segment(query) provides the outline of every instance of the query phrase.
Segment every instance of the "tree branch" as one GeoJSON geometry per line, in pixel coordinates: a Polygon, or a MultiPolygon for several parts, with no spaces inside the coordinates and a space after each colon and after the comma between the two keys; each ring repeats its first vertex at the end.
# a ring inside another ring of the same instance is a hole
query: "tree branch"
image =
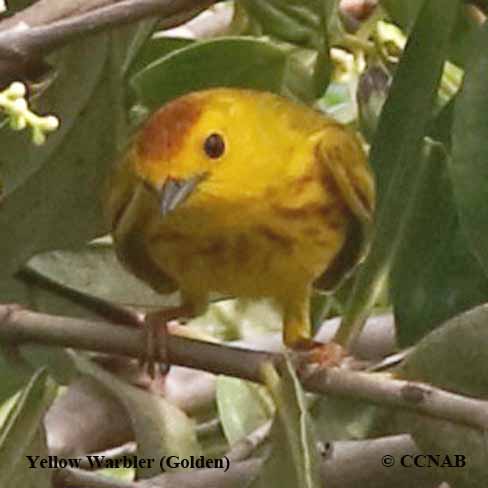
{"type": "Polygon", "coordinates": [[[102,6],[77,15],[71,16],[43,25],[27,28],[17,28],[18,24],[9,29],[0,32],[0,50],[13,50],[24,58],[43,56],[56,49],[82,36],[94,34],[107,29],[132,23],[145,18],[159,16],[163,17],[162,25],[165,29],[182,23],[192,16],[216,2],[218,0],[121,0],[116,3],[102,6]]]}
{"type": "Polygon", "coordinates": [[[0,29],[3,30],[11,28],[22,23],[26,24],[31,27],[46,24],[70,16],[79,14],[112,3],[119,1],[117,0],[77,0],[70,2],[63,0],[38,0],[31,5],[17,12],[13,15],[5,17],[0,24],[0,29]]]}
{"type": "Polygon", "coordinates": [[[47,68],[43,61],[43,57],[55,50],[68,44],[84,36],[94,34],[112,28],[129,24],[150,17],[162,17],[161,28],[176,27],[186,22],[205,9],[220,0],[88,0],[84,2],[68,2],[60,0],[41,0],[30,7],[0,22],[0,86],[4,86],[14,80],[34,79],[42,75],[47,68]]]}
{"type": "MultiPolygon", "coordinates": [[[[331,394],[362,399],[377,404],[406,410],[478,429],[488,429],[488,402],[458,395],[422,383],[393,379],[383,374],[357,372],[339,368],[321,368],[312,374],[305,372],[300,376],[305,388],[316,393],[331,394]]],[[[0,305],[0,339],[8,344],[36,343],[53,346],[66,347],[132,357],[141,357],[145,346],[143,332],[119,325],[35,313],[15,306],[0,305]]],[[[162,357],[167,347],[172,364],[178,365],[241,378],[257,382],[262,381],[260,372],[264,362],[271,362],[279,368],[284,358],[281,354],[255,351],[195,340],[170,334],[167,339],[168,343],[160,345],[162,357]]]]}

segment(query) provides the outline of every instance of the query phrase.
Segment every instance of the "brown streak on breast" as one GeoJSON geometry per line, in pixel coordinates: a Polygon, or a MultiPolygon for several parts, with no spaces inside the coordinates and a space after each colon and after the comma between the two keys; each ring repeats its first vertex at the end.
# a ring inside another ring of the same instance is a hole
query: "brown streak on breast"
{"type": "Polygon", "coordinates": [[[226,247],[224,242],[220,240],[221,241],[214,241],[209,244],[200,250],[201,253],[205,255],[211,255],[219,257],[224,253],[226,247]]]}
{"type": "Polygon", "coordinates": [[[332,230],[337,231],[343,228],[345,223],[346,218],[342,218],[338,215],[337,217],[331,218],[327,220],[327,224],[328,228],[332,230]]]}
{"type": "Polygon", "coordinates": [[[184,97],[175,100],[169,103],[153,114],[143,127],[140,135],[137,141],[137,151],[142,159],[147,160],[166,160],[173,156],[179,149],[185,136],[198,119],[202,111],[202,105],[200,101],[189,97],[184,97]]]}
{"type": "Polygon", "coordinates": [[[307,186],[315,181],[315,177],[311,174],[307,174],[295,180],[291,188],[291,192],[295,195],[298,195],[304,191],[307,187],[307,186]]]}
{"type": "Polygon", "coordinates": [[[269,227],[265,226],[258,226],[257,229],[258,233],[267,239],[267,240],[280,245],[286,251],[290,252],[292,247],[293,243],[292,239],[291,239],[286,236],[280,234],[274,230],[269,227]]]}
{"type": "Polygon", "coordinates": [[[321,229],[317,227],[306,227],[303,231],[303,235],[308,238],[309,237],[314,237],[318,235],[316,234],[319,234],[321,229]]]}
{"type": "Polygon", "coordinates": [[[272,208],[277,215],[286,219],[292,219],[292,220],[304,218],[309,212],[306,207],[291,208],[279,206],[277,205],[273,205],[272,208]]]}
{"type": "Polygon", "coordinates": [[[319,239],[314,241],[314,244],[320,247],[327,247],[331,244],[330,241],[323,239],[319,239]]]}
{"type": "Polygon", "coordinates": [[[301,219],[308,216],[319,213],[322,217],[327,217],[335,209],[335,205],[319,204],[309,204],[301,207],[294,208],[278,206],[279,205],[273,205],[272,208],[277,215],[286,219],[301,219]]]}
{"type": "Polygon", "coordinates": [[[317,208],[317,212],[321,218],[326,220],[327,222],[335,213],[336,215],[337,205],[325,204],[323,205],[322,205],[317,208]]]}
{"type": "Polygon", "coordinates": [[[178,241],[184,240],[187,238],[184,234],[177,232],[167,232],[167,231],[162,234],[155,235],[150,237],[149,242],[151,245],[158,244],[164,244],[165,242],[178,241]]]}
{"type": "Polygon", "coordinates": [[[238,260],[240,264],[246,263],[251,257],[251,252],[250,243],[248,238],[245,234],[241,234],[237,236],[235,244],[235,252],[238,260]]]}

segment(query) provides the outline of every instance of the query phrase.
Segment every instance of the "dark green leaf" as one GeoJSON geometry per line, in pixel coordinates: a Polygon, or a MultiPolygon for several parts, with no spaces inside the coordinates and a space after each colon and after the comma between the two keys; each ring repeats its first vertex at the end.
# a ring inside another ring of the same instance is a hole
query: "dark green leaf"
{"type": "Polygon", "coordinates": [[[379,203],[380,209],[388,192],[398,194],[392,184],[394,177],[398,177],[405,166],[415,167],[415,160],[418,155],[426,127],[432,116],[438,87],[446,55],[448,40],[456,18],[457,0],[433,0],[425,3],[412,33],[408,40],[403,56],[394,77],[388,98],[384,106],[379,123],[378,131],[371,149],[370,159],[377,177],[379,203]]]}
{"type": "MultiPolygon", "coordinates": [[[[463,67],[467,57],[473,48],[473,36],[479,25],[472,15],[470,15],[464,2],[459,4],[456,22],[451,37],[449,51],[449,59],[463,67]]],[[[425,0],[381,0],[381,3],[392,20],[408,32],[412,29],[418,14],[425,0]]]]}
{"type": "Polygon", "coordinates": [[[35,0],[6,0],[6,5],[9,12],[13,13],[17,11],[21,10],[29,6],[35,2],[35,0]]]}
{"type": "Polygon", "coordinates": [[[463,86],[458,96],[454,110],[453,139],[453,156],[450,168],[451,179],[460,215],[461,221],[471,247],[487,274],[488,272],[488,167],[486,163],[488,159],[488,147],[486,143],[488,135],[488,93],[486,89],[488,81],[488,54],[485,48],[488,38],[488,27],[484,26],[477,39],[477,55],[473,57],[467,68],[463,86]]]}
{"type": "Polygon", "coordinates": [[[448,178],[446,155],[440,146],[427,141],[423,152],[420,166],[423,173],[419,183],[411,214],[391,276],[392,301],[394,306],[398,341],[400,346],[411,345],[436,326],[447,319],[486,300],[488,296],[488,281],[471,252],[460,228],[450,182],[448,178]]]}
{"type": "Polygon", "coordinates": [[[133,77],[131,82],[142,103],[153,109],[178,96],[191,91],[221,86],[249,88],[293,95],[293,87],[298,86],[300,91],[296,96],[305,97],[302,83],[311,83],[311,73],[299,65],[300,58],[296,56],[299,51],[289,45],[279,44],[263,39],[255,39],[243,37],[221,38],[200,42],[175,51],[148,66],[133,77]]]}
{"type": "Polygon", "coordinates": [[[130,67],[129,75],[134,75],[152,63],[168,55],[172,52],[181,49],[194,43],[195,41],[188,39],[172,37],[155,37],[148,40],[141,48],[130,67]]]}
{"type": "MultiPolygon", "coordinates": [[[[9,486],[12,478],[22,478],[28,470],[26,455],[37,455],[37,453],[27,451],[36,441],[39,431],[42,427],[42,419],[47,409],[55,398],[56,387],[45,371],[41,369],[34,374],[13,407],[0,431],[0,486],[9,486]]],[[[44,442],[42,446],[37,443],[38,447],[43,447],[38,455],[46,454],[47,450],[44,442]]],[[[37,486],[48,486],[44,483],[37,486]]],[[[41,484],[42,475],[39,480],[41,484]]]]}
{"type": "Polygon", "coordinates": [[[28,268],[50,280],[69,289],[117,303],[125,305],[144,307],[162,307],[176,304],[178,300],[176,296],[161,295],[126,271],[118,261],[110,244],[101,242],[91,244],[80,249],[71,251],[54,251],[36,256],[28,262],[28,268]]]}
{"type": "Polygon", "coordinates": [[[413,26],[416,18],[425,0],[410,0],[406,1],[400,0],[381,0],[381,5],[387,12],[393,21],[409,32],[413,26]]]}
{"type": "Polygon", "coordinates": [[[323,3],[319,0],[307,0],[303,1],[295,0],[271,0],[266,2],[262,2],[255,0],[240,0],[240,4],[244,6],[249,15],[259,22],[263,33],[271,35],[282,40],[300,45],[304,47],[316,47],[317,37],[322,27],[323,3]]]}
{"type": "Polygon", "coordinates": [[[24,386],[32,374],[32,370],[24,365],[12,360],[10,354],[16,354],[16,351],[3,345],[0,349],[0,370],[2,373],[0,385],[0,405],[1,405],[24,386]]]}
{"type": "Polygon", "coordinates": [[[418,186],[422,179],[422,160],[420,153],[422,141],[432,114],[450,37],[457,13],[458,0],[433,0],[426,2],[420,13],[394,77],[388,98],[384,106],[370,154],[370,159],[376,174],[378,203],[375,234],[369,255],[359,273],[342,326],[336,338],[340,341],[348,341],[357,329],[361,327],[367,314],[381,291],[391,268],[398,256],[410,218],[411,211],[418,194],[418,186]]]}
{"type": "Polygon", "coordinates": [[[303,1],[275,0],[264,2],[253,0],[241,0],[240,3],[252,20],[255,29],[258,24],[260,33],[316,51],[317,55],[313,68],[314,74],[314,96],[319,97],[324,93],[330,80],[331,72],[331,66],[329,54],[329,38],[331,34],[336,38],[342,31],[342,25],[339,20],[337,2],[336,0],[309,0],[303,1]]]}
{"type": "Polygon", "coordinates": [[[104,227],[101,209],[101,189],[105,182],[106,175],[115,151],[115,131],[119,126],[117,117],[120,106],[119,92],[110,81],[119,80],[118,74],[110,63],[110,44],[109,37],[98,36],[70,46],[62,52],[56,65],[58,76],[41,99],[38,107],[38,111],[55,113],[61,120],[61,128],[50,137],[44,147],[34,147],[26,133],[14,134],[7,127],[0,130],[2,153],[0,163],[0,177],[6,185],[0,212],[0,231],[3,237],[0,242],[0,261],[3,277],[13,272],[31,256],[37,252],[80,243],[100,233],[104,227]]]}

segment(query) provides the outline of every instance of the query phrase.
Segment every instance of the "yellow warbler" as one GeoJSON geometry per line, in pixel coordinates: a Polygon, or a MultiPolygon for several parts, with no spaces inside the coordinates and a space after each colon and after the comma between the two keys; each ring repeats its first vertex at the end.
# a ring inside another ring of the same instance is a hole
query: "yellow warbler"
{"type": "Polygon", "coordinates": [[[188,94],[170,102],[154,113],[137,132],[124,157],[113,173],[107,207],[117,255],[130,271],[160,292],[181,291],[183,306],[165,311],[158,318],[164,321],[181,316],[190,317],[203,313],[207,307],[209,294],[215,292],[227,296],[272,299],[283,315],[284,343],[291,348],[307,348],[315,344],[310,338],[309,302],[313,285],[323,288],[333,287],[357,261],[364,242],[364,228],[371,222],[374,203],[374,181],[361,145],[354,133],[330,118],[307,107],[270,93],[238,89],[217,88],[188,94]]]}

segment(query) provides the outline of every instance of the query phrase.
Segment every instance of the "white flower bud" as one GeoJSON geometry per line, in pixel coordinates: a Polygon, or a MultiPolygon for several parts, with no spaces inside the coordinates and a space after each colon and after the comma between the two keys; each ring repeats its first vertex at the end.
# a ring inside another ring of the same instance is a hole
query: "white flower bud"
{"type": "Polygon", "coordinates": [[[45,143],[46,139],[46,137],[44,133],[36,127],[34,127],[32,133],[32,139],[34,144],[39,146],[45,143]]]}
{"type": "Polygon", "coordinates": [[[44,116],[41,126],[45,131],[52,131],[56,130],[59,126],[59,120],[56,116],[50,115],[45,117],[44,116]]]}
{"type": "Polygon", "coordinates": [[[28,107],[26,100],[23,98],[18,98],[13,102],[14,110],[20,113],[27,111],[28,107]]]}
{"type": "Polygon", "coordinates": [[[9,95],[14,98],[21,98],[25,96],[27,91],[25,85],[21,82],[14,82],[9,86],[8,91],[9,95]]]}

